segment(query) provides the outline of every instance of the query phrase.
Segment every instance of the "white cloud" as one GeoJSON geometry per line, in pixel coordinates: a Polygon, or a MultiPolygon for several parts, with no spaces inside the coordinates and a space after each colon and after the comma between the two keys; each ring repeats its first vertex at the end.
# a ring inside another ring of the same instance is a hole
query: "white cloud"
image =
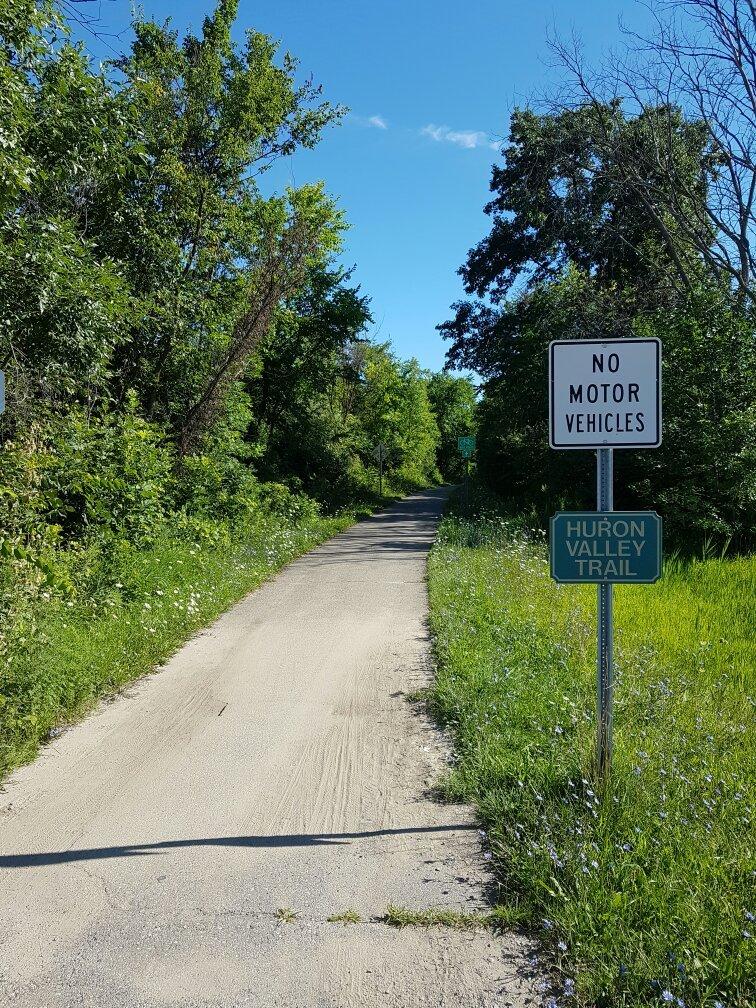
{"type": "Polygon", "coordinates": [[[375,114],[370,116],[366,116],[350,113],[349,119],[357,125],[362,127],[371,128],[375,128],[383,130],[389,129],[389,124],[385,117],[380,114],[375,114]]]}
{"type": "Polygon", "coordinates": [[[446,126],[437,126],[433,124],[428,124],[420,131],[422,135],[427,136],[437,142],[446,142],[454,144],[465,149],[472,149],[480,147],[486,147],[497,150],[499,145],[490,139],[487,134],[481,131],[463,130],[453,130],[446,126]]]}

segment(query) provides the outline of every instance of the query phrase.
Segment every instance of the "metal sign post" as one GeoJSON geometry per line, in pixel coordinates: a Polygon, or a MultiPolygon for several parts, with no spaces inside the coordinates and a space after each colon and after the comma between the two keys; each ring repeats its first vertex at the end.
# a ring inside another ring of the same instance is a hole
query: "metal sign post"
{"type": "Polygon", "coordinates": [[[383,471],[384,461],[387,455],[387,447],[380,441],[373,450],[373,455],[378,464],[379,476],[379,496],[382,496],[383,478],[383,471]]]}
{"type": "Polygon", "coordinates": [[[661,343],[655,339],[553,341],[549,350],[549,444],[554,449],[597,449],[597,514],[560,513],[551,520],[551,574],[557,581],[598,583],[597,644],[597,773],[602,782],[609,776],[612,754],[613,662],[613,582],[649,583],[659,577],[661,565],[661,522],[655,512],[615,513],[613,498],[613,449],[621,448],[657,447],[661,442],[661,343]],[[611,513],[612,520],[596,520],[611,513]]]}
{"type": "MultiPolygon", "coordinates": [[[[598,585],[597,687],[598,730],[597,735],[597,767],[600,778],[606,778],[611,765],[612,745],[613,677],[613,583],[605,582],[598,585]]],[[[602,448],[597,450],[597,511],[610,513],[613,509],[613,449],[602,448]]]]}

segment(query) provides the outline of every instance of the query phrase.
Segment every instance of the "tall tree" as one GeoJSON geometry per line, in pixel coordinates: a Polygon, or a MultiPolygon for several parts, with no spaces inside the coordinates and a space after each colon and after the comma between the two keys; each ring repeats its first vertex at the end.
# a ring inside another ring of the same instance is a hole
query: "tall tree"
{"type": "Polygon", "coordinates": [[[474,434],[476,430],[476,389],[470,377],[454,376],[445,372],[427,374],[429,400],[439,429],[439,440],[437,452],[439,470],[445,479],[459,479],[466,470],[458,449],[458,437],[474,434]]]}
{"type": "Polygon", "coordinates": [[[626,30],[626,50],[615,54],[603,68],[587,68],[578,45],[556,41],[554,47],[564,66],[570,71],[577,103],[597,106],[610,102],[649,116],[648,126],[653,142],[644,147],[641,158],[626,163],[626,182],[640,197],[644,194],[659,207],[660,218],[674,222],[677,239],[705,261],[711,274],[733,286],[743,298],[753,298],[756,263],[756,235],[754,211],[756,196],[756,7],[751,0],[666,0],[648,5],[654,30],[646,36],[626,30]],[[706,200],[691,199],[691,191],[680,184],[676,164],[676,137],[681,118],[705,138],[708,182],[706,200]]]}
{"type": "Polygon", "coordinates": [[[654,334],[665,339],[665,439],[662,449],[644,453],[622,453],[617,465],[623,505],[675,504],[667,524],[672,533],[699,541],[709,535],[747,537],[754,522],[752,388],[754,380],[754,343],[749,335],[750,317],[729,303],[727,293],[708,272],[706,259],[692,246],[666,204],[665,188],[675,186],[677,200],[695,214],[707,198],[712,163],[706,131],[680,114],[661,113],[674,130],[675,173],[660,175],[650,154],[656,143],[657,109],[630,116],[616,103],[564,108],[542,115],[516,111],[503,166],[493,168],[492,232],[472,250],[461,272],[468,292],[479,297],[455,305],[455,317],[439,327],[451,343],[447,359],[452,366],[474,369],[487,379],[480,411],[479,458],[483,474],[520,506],[534,508],[540,519],[564,504],[590,505],[594,495],[588,453],[552,453],[547,447],[547,343],[554,338],[599,338],[654,334]],[[706,375],[698,367],[703,346],[710,347],[706,375]],[[726,445],[713,446],[726,430],[726,445]],[[714,479],[713,455],[720,475],[714,479]]]}
{"type": "Polygon", "coordinates": [[[361,344],[364,330],[371,321],[367,298],[349,283],[349,272],[330,268],[313,271],[306,288],[288,302],[262,344],[256,365],[247,380],[253,414],[250,436],[260,457],[260,474],[279,480],[299,479],[307,490],[328,501],[348,495],[352,461],[362,448],[352,411],[360,377],[354,358],[361,344]]]}

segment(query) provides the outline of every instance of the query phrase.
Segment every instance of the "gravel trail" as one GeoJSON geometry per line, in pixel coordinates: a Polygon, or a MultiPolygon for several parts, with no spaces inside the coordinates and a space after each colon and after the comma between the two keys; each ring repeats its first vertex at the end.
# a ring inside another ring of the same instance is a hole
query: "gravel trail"
{"type": "Polygon", "coordinates": [[[440,906],[471,913],[483,907],[489,879],[471,809],[434,803],[425,792],[448,761],[448,744],[407,695],[428,683],[431,671],[424,567],[445,498],[441,490],[415,495],[346,531],[292,564],[181,649],[166,665],[50,744],[35,762],[12,775],[0,796],[0,1004],[34,1008],[279,1008],[471,1008],[540,1006],[530,942],[518,935],[390,927],[379,920],[390,904],[416,909],[440,906]],[[344,911],[357,911],[361,923],[327,922],[344,911]]]}

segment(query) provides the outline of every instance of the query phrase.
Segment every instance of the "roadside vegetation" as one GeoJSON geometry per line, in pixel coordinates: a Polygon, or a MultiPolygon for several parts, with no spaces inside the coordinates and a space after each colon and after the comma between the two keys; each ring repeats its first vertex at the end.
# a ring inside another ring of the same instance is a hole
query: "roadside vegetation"
{"type": "Polygon", "coordinates": [[[596,65],[587,66],[578,40],[552,42],[560,86],[513,112],[501,159],[491,169],[490,230],[470,251],[459,271],[467,292],[438,330],[450,341],[447,362],[481,375],[476,466],[482,489],[471,517],[449,514],[430,562],[430,593],[439,672],[429,703],[457,737],[457,765],[441,788],[449,797],[473,799],[486,827],[504,915],[538,931],[553,959],[555,983],[550,1004],[616,1008],[743,1008],[756,1004],[754,801],[756,797],[756,370],[754,252],[756,13],[745,0],[673,0],[647,6],[653,28],[646,39],[627,30],[624,43],[596,65]],[[548,435],[548,345],[551,340],[659,337],[662,343],[663,441],[659,449],[615,453],[615,508],[652,509],[663,515],[667,561],[656,585],[619,585],[616,590],[616,686],[614,770],[603,792],[594,779],[596,590],[591,586],[559,585],[550,580],[545,536],[549,517],[561,510],[595,509],[595,453],[550,450],[548,435]]]}
{"type": "Polygon", "coordinates": [[[122,542],[117,571],[96,569],[96,582],[72,596],[46,591],[26,614],[26,625],[16,627],[17,635],[8,645],[0,691],[0,775],[34,757],[38,745],[87,712],[102,695],[111,695],[161,664],[194,632],[203,627],[288,562],[355,520],[355,512],[345,512],[335,517],[297,514],[294,506],[288,512],[264,513],[236,528],[217,528],[215,536],[202,539],[164,531],[148,549],[135,549],[122,542]]]}
{"type": "Polygon", "coordinates": [[[445,519],[430,562],[429,583],[439,673],[429,703],[456,736],[457,763],[440,790],[450,799],[476,802],[494,859],[503,916],[537,930],[556,963],[554,1000],[556,1004],[646,1006],[669,1003],[690,1008],[745,1008],[756,1001],[756,865],[753,842],[756,813],[756,607],[756,557],[670,559],[658,584],[616,588],[616,681],[614,769],[603,792],[594,780],[596,587],[557,584],[550,580],[545,537],[482,494],[472,518],[453,513],[445,519]]]}
{"type": "Polygon", "coordinates": [[[3,136],[0,160],[0,368],[6,375],[6,409],[0,420],[0,773],[34,755],[38,743],[97,700],[163,660],[189,635],[294,556],[393,496],[437,482],[454,466],[449,447],[458,427],[471,431],[475,398],[469,380],[428,373],[371,338],[370,304],[341,263],[348,223],[323,182],[264,194],[259,177],[275,161],[318,142],[346,111],[329,103],[271,38],[250,28],[239,45],[232,38],[238,2],[221,0],[194,36],[136,16],[133,44],[125,56],[101,67],[68,35],[64,11],[53,0],[0,0],[0,98],[3,136]],[[384,498],[378,498],[374,448],[385,446],[384,498]]]}
{"type": "Polygon", "coordinates": [[[453,316],[437,328],[449,340],[448,365],[473,370],[482,377],[477,458],[479,475],[517,512],[528,511],[540,526],[557,510],[591,509],[596,501],[593,453],[550,450],[548,435],[548,345],[551,340],[659,337],[662,344],[663,440],[659,449],[616,453],[616,509],[653,509],[664,515],[666,541],[684,550],[700,550],[708,542],[748,551],[756,535],[756,319],[754,304],[756,161],[756,94],[751,83],[756,57],[756,10],[744,0],[673,0],[648,6],[656,29],[649,40],[626,33],[626,41],[604,65],[587,66],[576,42],[553,45],[563,81],[555,91],[513,111],[507,143],[490,173],[489,231],[470,251],[459,271],[468,296],[452,306],[453,316]]]}

